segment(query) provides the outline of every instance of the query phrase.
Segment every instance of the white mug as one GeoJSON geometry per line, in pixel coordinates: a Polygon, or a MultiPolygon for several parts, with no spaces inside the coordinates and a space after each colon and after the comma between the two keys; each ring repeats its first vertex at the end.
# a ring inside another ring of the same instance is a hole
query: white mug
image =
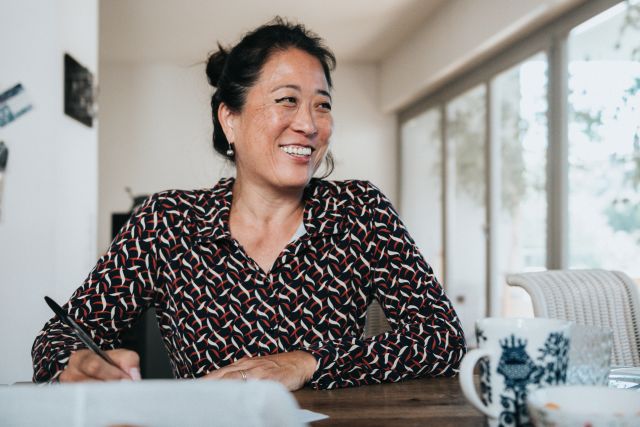
{"type": "Polygon", "coordinates": [[[566,380],[570,342],[570,322],[562,320],[541,318],[525,319],[486,318],[476,322],[476,334],[479,348],[468,352],[461,363],[459,379],[463,393],[470,403],[486,415],[490,426],[527,426],[531,424],[526,406],[526,397],[528,392],[547,385],[565,384],[566,380]],[[473,370],[480,363],[480,396],[476,390],[473,379],[473,370]]]}

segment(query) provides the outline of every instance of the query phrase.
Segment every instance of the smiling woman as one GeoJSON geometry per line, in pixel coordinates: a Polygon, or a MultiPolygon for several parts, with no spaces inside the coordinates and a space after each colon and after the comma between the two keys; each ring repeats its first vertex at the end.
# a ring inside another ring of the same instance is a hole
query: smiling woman
{"type": "MultiPolygon", "coordinates": [[[[315,123],[311,123],[313,136],[328,139],[332,131],[330,90],[332,86],[331,72],[335,67],[336,62],[333,53],[324,46],[320,38],[308,32],[302,26],[294,27],[299,31],[294,31],[277,18],[274,25],[263,27],[248,35],[228,53],[220,44],[218,51],[210,56],[206,71],[210,84],[217,88],[211,100],[212,113],[214,125],[213,143],[215,150],[231,159],[235,158],[234,149],[226,134],[231,130],[222,123],[219,110],[222,105],[226,113],[233,112],[237,114],[245,107],[250,91],[254,95],[249,104],[249,109],[272,106],[278,104],[288,109],[280,109],[281,122],[299,119],[293,112],[299,113],[303,87],[312,90],[313,99],[306,99],[316,104],[311,107],[312,112],[322,112],[320,128],[315,128],[315,123]],[[319,131],[323,131],[321,135],[315,135],[319,131]],[[331,125],[327,128],[328,120],[331,125]]],[[[330,174],[333,167],[333,159],[329,152],[325,158],[324,152],[315,159],[325,159],[328,165],[326,177],[330,174]]],[[[309,118],[313,120],[317,118],[317,114],[309,118]]],[[[277,110],[271,109],[272,114],[276,114],[277,110]]],[[[291,148],[296,148],[294,143],[291,148]]]]}
{"type": "Polygon", "coordinates": [[[264,65],[259,78],[246,93],[243,108],[238,112],[221,100],[217,113],[218,119],[226,137],[229,152],[234,151],[239,154],[233,156],[236,161],[238,180],[242,180],[241,175],[247,173],[260,176],[252,177],[266,184],[302,189],[308,182],[324,158],[328,148],[333,126],[329,86],[318,59],[295,47],[273,53],[264,65]]]}
{"type": "Polygon", "coordinates": [[[278,19],[246,35],[237,45],[227,51],[221,47],[208,59],[207,76],[216,90],[211,100],[215,150],[236,164],[236,178],[222,179],[213,189],[193,191],[168,191],[151,196],[127,223],[81,287],[72,296],[64,308],[122,368],[117,370],[83,347],[60,321],[52,318],[37,337],[33,347],[34,381],[120,380],[127,372],[132,380],[139,378],[137,354],[119,348],[121,334],[149,307],[154,306],[176,378],[267,379],[280,381],[293,391],[307,384],[317,388],[343,387],[426,376],[454,375],[465,352],[465,341],[454,309],[387,198],[371,183],[359,180],[336,182],[313,178],[323,161],[331,162],[329,147],[333,128],[331,71],[336,59],[319,38],[302,27],[278,19]],[[379,301],[393,330],[371,338],[364,338],[366,309],[374,299],[379,301]]]}

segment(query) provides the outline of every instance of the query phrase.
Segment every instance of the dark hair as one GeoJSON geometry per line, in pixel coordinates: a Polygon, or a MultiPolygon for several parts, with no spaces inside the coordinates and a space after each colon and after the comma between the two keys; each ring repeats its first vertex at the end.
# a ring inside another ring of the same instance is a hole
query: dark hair
{"type": "MultiPolygon", "coordinates": [[[[226,155],[229,145],[218,118],[218,110],[221,103],[225,104],[229,109],[235,112],[240,112],[245,104],[247,92],[256,82],[264,65],[272,54],[292,48],[299,49],[318,59],[322,66],[328,85],[332,88],[331,71],[335,68],[336,62],[334,54],[325,46],[321,38],[300,24],[291,24],[278,16],[268,23],[246,34],[238,44],[228,50],[224,48],[218,43],[218,51],[210,55],[207,62],[206,73],[210,84],[217,88],[211,99],[211,104],[213,124],[213,145],[215,150],[229,160],[233,161],[235,157],[226,155]]],[[[323,177],[327,176],[333,171],[334,163],[332,155],[328,152],[326,158],[326,171],[323,177]]]]}

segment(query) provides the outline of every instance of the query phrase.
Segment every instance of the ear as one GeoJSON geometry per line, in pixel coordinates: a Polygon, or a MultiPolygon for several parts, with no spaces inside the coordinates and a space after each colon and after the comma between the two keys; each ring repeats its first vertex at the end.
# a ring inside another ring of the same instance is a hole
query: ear
{"type": "Polygon", "coordinates": [[[235,136],[234,127],[236,123],[236,114],[232,111],[229,108],[225,103],[220,103],[217,114],[218,114],[218,119],[222,127],[224,133],[227,139],[231,143],[235,143],[235,136]]]}

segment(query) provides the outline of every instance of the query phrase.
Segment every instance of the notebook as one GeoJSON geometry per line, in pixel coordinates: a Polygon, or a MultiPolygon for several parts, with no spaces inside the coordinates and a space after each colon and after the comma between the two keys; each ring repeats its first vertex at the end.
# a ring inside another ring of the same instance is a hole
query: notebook
{"type": "Polygon", "coordinates": [[[127,381],[45,385],[21,385],[0,388],[0,426],[48,426],[103,427],[120,425],[153,427],[174,426],[299,426],[323,415],[300,410],[293,396],[279,383],[266,381],[145,380],[137,382],[127,381]]]}

